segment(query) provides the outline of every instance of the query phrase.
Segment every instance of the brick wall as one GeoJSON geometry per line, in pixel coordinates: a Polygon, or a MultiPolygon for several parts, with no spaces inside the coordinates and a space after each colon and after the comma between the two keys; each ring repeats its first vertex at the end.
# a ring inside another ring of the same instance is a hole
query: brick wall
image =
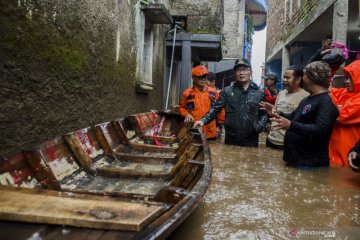
{"type": "Polygon", "coordinates": [[[282,40],[283,39],[284,27],[284,9],[285,7],[284,0],[271,0],[273,1],[268,1],[268,5],[267,26],[267,32],[266,51],[266,55],[270,54],[269,53],[276,44],[278,42],[282,40]]]}
{"type": "Polygon", "coordinates": [[[277,43],[287,36],[296,25],[302,20],[307,17],[310,12],[318,5],[319,0],[273,0],[268,2],[267,31],[266,55],[268,55],[277,43]]]}

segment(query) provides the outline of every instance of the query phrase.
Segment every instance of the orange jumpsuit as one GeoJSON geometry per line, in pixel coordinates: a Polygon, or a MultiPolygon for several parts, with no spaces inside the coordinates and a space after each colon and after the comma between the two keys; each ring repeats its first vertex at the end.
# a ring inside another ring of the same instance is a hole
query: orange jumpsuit
{"type": "Polygon", "coordinates": [[[329,149],[330,165],[343,165],[348,166],[347,156],[349,151],[355,144],[360,137],[360,60],[357,60],[344,68],[344,73],[349,73],[354,84],[354,92],[348,92],[346,88],[332,88],[331,92],[333,101],[339,110],[339,116],[335,124],[330,141],[329,149]]]}
{"type": "MultiPolygon", "coordinates": [[[[193,116],[195,121],[200,120],[200,118],[204,116],[211,108],[213,103],[214,103],[219,99],[219,95],[215,89],[207,86],[206,85],[202,91],[195,87],[186,89],[183,93],[179,105],[179,110],[180,114],[184,117],[189,113],[193,116]]],[[[213,121],[203,127],[203,129],[207,138],[217,138],[216,123],[215,119],[213,121]]]]}

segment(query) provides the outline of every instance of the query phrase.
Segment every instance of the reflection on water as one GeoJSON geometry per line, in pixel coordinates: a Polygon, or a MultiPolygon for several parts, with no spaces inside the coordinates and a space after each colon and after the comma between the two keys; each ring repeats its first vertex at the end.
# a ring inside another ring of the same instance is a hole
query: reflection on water
{"type": "Polygon", "coordinates": [[[247,148],[224,145],[219,141],[210,143],[213,163],[213,175],[211,185],[203,200],[194,212],[172,235],[169,239],[308,239],[330,239],[328,237],[346,239],[360,239],[360,174],[354,173],[349,168],[341,167],[322,168],[313,170],[303,170],[287,167],[282,160],[282,151],[266,148],[263,141],[258,148],[247,148]]]}

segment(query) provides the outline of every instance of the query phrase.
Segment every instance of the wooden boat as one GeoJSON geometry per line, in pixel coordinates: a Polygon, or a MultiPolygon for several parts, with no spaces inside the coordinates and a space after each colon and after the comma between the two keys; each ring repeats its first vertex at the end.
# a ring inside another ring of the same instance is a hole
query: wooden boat
{"type": "MultiPolygon", "coordinates": [[[[56,232],[61,235],[57,227],[48,224],[56,224],[83,228],[70,228],[79,233],[90,229],[101,236],[116,236],[122,239],[150,239],[165,238],[194,210],[209,186],[212,169],[209,150],[206,139],[201,129],[192,129],[190,124],[185,124],[179,115],[169,112],[147,112],[126,117],[75,131],[45,142],[31,149],[7,156],[0,157],[0,216],[2,229],[11,228],[10,234],[19,233],[31,223],[35,234],[39,226],[47,226],[47,229],[53,229],[52,238],[56,238],[56,232]]],[[[45,235],[39,237],[46,239],[45,235]]]]}

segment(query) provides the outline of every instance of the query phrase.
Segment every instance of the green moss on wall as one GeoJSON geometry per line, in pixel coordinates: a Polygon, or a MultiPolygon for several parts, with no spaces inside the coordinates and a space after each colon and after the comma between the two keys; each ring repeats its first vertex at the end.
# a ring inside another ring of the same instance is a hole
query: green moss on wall
{"type": "Polygon", "coordinates": [[[54,24],[49,24],[49,21],[40,10],[29,17],[24,8],[7,5],[7,7],[2,8],[0,16],[1,21],[3,24],[2,28],[5,33],[2,40],[2,47],[7,55],[16,55],[26,57],[24,56],[32,55],[32,61],[40,62],[49,66],[53,66],[64,71],[83,73],[86,65],[86,56],[87,58],[85,43],[79,36],[66,36],[66,32],[61,32],[61,26],[58,30],[54,24]]]}
{"type": "Polygon", "coordinates": [[[54,62],[55,65],[61,65],[65,70],[79,73],[83,72],[86,64],[86,60],[85,44],[81,40],[76,38],[69,40],[64,39],[61,35],[57,34],[53,34],[54,41],[49,43],[42,51],[41,54],[44,59],[48,61],[54,62]]]}

